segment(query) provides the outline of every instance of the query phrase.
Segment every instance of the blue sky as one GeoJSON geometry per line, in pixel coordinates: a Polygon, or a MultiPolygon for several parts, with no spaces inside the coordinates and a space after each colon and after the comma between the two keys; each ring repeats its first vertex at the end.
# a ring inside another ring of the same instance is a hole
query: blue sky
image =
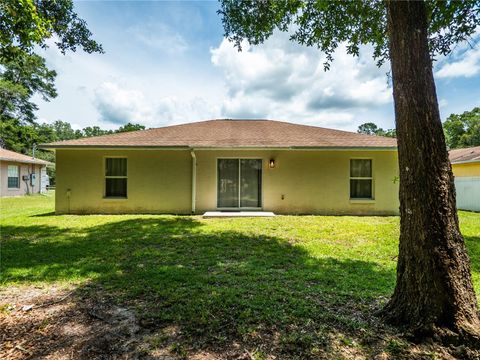
{"type": "MultiPolygon", "coordinates": [[[[287,34],[276,33],[264,44],[255,47],[245,46],[240,54],[224,38],[220,17],[216,13],[219,4],[214,1],[174,2],[85,1],[76,3],[76,11],[86,21],[96,40],[103,45],[106,54],[86,54],[79,51],[62,56],[53,46],[43,52],[49,66],[58,72],[57,85],[59,96],[49,103],[36,99],[39,106],[38,117],[41,122],[52,122],[59,119],[72,123],[75,128],[96,125],[106,128],[115,128],[130,121],[152,127],[216,118],[267,118],[355,131],[361,123],[372,121],[385,128],[394,128],[392,90],[387,81],[388,65],[377,69],[368,47],[363,49],[359,58],[353,58],[341,47],[329,72],[322,71],[323,55],[316,49],[303,47],[290,42],[287,34]]],[[[480,43],[472,50],[460,45],[453,54],[438,61],[435,66],[437,90],[442,118],[480,106],[480,43]]]]}

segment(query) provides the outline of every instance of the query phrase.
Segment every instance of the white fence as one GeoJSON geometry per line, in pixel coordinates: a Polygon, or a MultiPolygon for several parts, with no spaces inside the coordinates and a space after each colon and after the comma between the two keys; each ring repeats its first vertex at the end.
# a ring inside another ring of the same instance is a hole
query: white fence
{"type": "Polygon", "coordinates": [[[457,208],[463,210],[480,211],[480,177],[456,177],[455,180],[457,207],[457,208]]]}
{"type": "Polygon", "coordinates": [[[44,165],[41,169],[40,174],[40,192],[42,193],[46,193],[47,189],[47,187],[49,184],[48,177],[45,166],[44,165]]]}

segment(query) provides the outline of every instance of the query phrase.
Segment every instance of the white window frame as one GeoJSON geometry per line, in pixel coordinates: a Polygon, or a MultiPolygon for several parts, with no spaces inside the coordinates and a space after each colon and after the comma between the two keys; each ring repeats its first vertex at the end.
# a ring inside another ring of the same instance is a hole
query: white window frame
{"type": "Polygon", "coordinates": [[[8,165],[7,170],[7,188],[12,190],[16,190],[20,189],[20,166],[18,165],[8,165]],[[9,178],[14,176],[10,176],[10,168],[16,168],[17,177],[18,181],[18,185],[17,187],[13,187],[9,186],[8,181],[9,178]]]}
{"type": "Polygon", "coordinates": [[[128,158],[125,156],[105,156],[104,158],[103,165],[104,185],[104,189],[103,198],[106,199],[120,199],[118,200],[127,199],[128,197],[128,168],[129,170],[128,162],[128,158]],[[126,179],[127,184],[127,188],[126,195],[124,196],[108,196],[106,195],[107,191],[107,179],[116,179],[114,178],[121,179],[126,179]],[[127,163],[126,164],[127,169],[126,174],[125,176],[107,176],[106,174],[107,170],[106,166],[107,162],[107,159],[125,159],[127,163]]]}
{"type": "Polygon", "coordinates": [[[374,163],[372,158],[351,158],[349,161],[349,197],[351,201],[353,201],[360,200],[358,201],[367,200],[373,200],[375,199],[374,192],[374,179],[373,175],[374,171],[374,163]],[[371,180],[371,197],[367,198],[352,198],[351,195],[351,180],[371,180]],[[352,160],[369,160],[371,165],[371,176],[369,177],[354,177],[350,176],[351,172],[352,160]]]}

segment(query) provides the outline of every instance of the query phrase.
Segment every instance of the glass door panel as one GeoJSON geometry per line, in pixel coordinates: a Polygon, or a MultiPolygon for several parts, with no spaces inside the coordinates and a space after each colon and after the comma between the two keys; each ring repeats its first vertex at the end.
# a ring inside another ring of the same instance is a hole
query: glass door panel
{"type": "Polygon", "coordinates": [[[249,208],[256,208],[261,207],[261,193],[262,171],[262,161],[259,159],[241,159],[240,162],[240,207],[249,208]]]}
{"type": "Polygon", "coordinates": [[[218,171],[217,206],[220,208],[239,208],[239,159],[218,159],[218,171]]]}

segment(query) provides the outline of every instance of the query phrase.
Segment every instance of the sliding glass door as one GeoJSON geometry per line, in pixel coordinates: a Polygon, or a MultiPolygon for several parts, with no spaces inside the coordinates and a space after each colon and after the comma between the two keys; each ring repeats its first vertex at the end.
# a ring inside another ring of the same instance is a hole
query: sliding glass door
{"type": "Polygon", "coordinates": [[[239,159],[218,159],[218,171],[217,206],[220,208],[230,208],[239,207],[239,159]]]}
{"type": "Polygon", "coordinates": [[[247,208],[261,208],[261,193],[262,171],[262,161],[259,159],[240,159],[240,207],[247,208]]]}
{"type": "Polygon", "coordinates": [[[217,204],[218,208],[261,208],[262,167],[262,163],[261,159],[218,159],[217,168],[217,204]]]}

